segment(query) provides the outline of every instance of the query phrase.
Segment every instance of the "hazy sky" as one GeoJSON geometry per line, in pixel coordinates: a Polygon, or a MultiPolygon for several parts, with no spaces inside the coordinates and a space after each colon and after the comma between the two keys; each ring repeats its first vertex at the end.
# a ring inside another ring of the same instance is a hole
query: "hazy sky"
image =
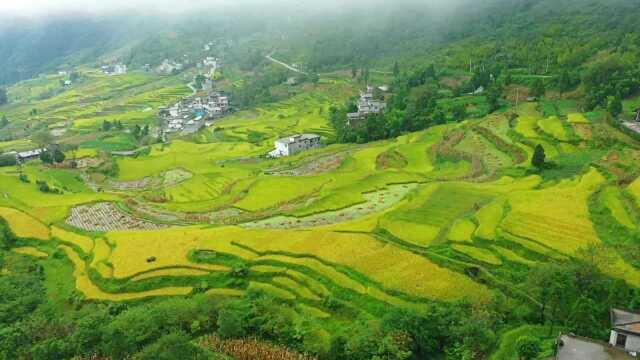
{"type": "Polygon", "coordinates": [[[0,16],[31,16],[42,17],[81,13],[94,14],[107,14],[124,11],[130,11],[132,15],[167,14],[177,14],[200,9],[214,9],[230,6],[267,6],[271,8],[286,7],[315,8],[326,10],[337,10],[360,5],[372,5],[383,4],[387,5],[410,2],[422,4],[426,6],[439,8],[446,4],[460,3],[465,0],[0,0],[0,16]]]}

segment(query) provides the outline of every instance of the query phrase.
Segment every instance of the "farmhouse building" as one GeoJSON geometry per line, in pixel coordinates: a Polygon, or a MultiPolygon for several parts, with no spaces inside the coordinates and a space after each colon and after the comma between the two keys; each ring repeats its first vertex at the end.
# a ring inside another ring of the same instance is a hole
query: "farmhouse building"
{"type": "Polygon", "coordinates": [[[114,64],[116,65],[111,65],[103,66],[102,69],[105,74],[108,75],[112,76],[123,75],[127,73],[127,65],[121,64],[114,64]]]}
{"type": "Polygon", "coordinates": [[[623,350],[635,356],[638,353],[640,353],[640,314],[620,309],[611,309],[611,319],[612,327],[609,344],[623,350]]]}
{"type": "Polygon", "coordinates": [[[359,101],[358,102],[358,111],[354,113],[347,114],[347,125],[352,126],[357,126],[362,120],[366,119],[369,115],[373,114],[377,114],[382,112],[386,109],[386,104],[384,101],[376,100],[373,93],[373,87],[368,86],[365,92],[361,92],[359,101]]]}
{"type": "Polygon", "coordinates": [[[560,336],[557,342],[556,354],[555,359],[560,360],[633,360],[634,358],[623,350],[613,347],[608,344],[577,336],[570,334],[565,334],[560,336]]]}
{"type": "Polygon", "coordinates": [[[176,61],[170,61],[166,58],[161,65],[157,68],[157,72],[160,74],[169,75],[173,74],[174,72],[178,72],[182,70],[183,68],[183,64],[175,62],[176,61]]]}
{"type": "Polygon", "coordinates": [[[268,154],[272,157],[290,156],[301,152],[320,147],[320,136],[315,134],[301,134],[275,140],[275,150],[268,154]]]}

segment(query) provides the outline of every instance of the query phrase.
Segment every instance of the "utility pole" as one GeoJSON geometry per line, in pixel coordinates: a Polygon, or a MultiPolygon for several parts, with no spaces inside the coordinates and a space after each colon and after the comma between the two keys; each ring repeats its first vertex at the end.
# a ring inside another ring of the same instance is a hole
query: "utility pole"
{"type": "Polygon", "coordinates": [[[545,74],[547,74],[549,69],[550,55],[548,55],[547,58],[546,67],[545,74]]]}

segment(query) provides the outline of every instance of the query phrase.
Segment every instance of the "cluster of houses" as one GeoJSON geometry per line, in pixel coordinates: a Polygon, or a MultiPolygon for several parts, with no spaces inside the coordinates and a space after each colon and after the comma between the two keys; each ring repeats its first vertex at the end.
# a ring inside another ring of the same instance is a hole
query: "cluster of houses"
{"type": "Polygon", "coordinates": [[[636,359],[640,352],[640,314],[625,310],[617,309],[611,309],[611,330],[609,343],[603,343],[590,339],[576,336],[572,334],[564,334],[558,339],[555,360],[629,360],[636,359]]]}
{"type": "Polygon", "coordinates": [[[127,74],[127,65],[119,63],[118,64],[106,65],[101,67],[101,71],[102,70],[104,74],[112,76],[122,75],[127,74]]]}
{"type": "Polygon", "coordinates": [[[275,141],[275,149],[269,153],[269,156],[275,158],[294,155],[298,153],[320,147],[321,147],[320,136],[316,134],[299,134],[279,139],[275,141]]]}
{"type": "Polygon", "coordinates": [[[222,92],[212,91],[205,97],[196,96],[187,98],[182,100],[170,107],[160,109],[159,116],[164,120],[164,131],[168,133],[182,132],[183,133],[191,133],[196,132],[202,125],[210,126],[213,120],[223,116],[230,111],[230,104],[229,97],[222,92]]]}
{"type": "MultiPolygon", "coordinates": [[[[386,107],[386,103],[380,100],[376,100],[374,96],[374,88],[368,85],[366,91],[360,93],[360,97],[358,101],[358,112],[347,114],[347,125],[354,127],[364,120],[370,115],[380,113],[384,111],[386,107]]],[[[387,87],[382,86],[379,88],[382,92],[388,90],[387,87]]]]}
{"type": "Polygon", "coordinates": [[[171,75],[183,70],[185,66],[181,63],[174,61],[170,61],[169,59],[165,59],[161,65],[156,68],[156,72],[159,74],[166,75],[171,75]]]}

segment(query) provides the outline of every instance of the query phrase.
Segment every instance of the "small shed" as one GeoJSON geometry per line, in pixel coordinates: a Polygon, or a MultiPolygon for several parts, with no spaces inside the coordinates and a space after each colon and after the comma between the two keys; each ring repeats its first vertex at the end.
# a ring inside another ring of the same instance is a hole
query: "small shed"
{"type": "Polygon", "coordinates": [[[635,355],[635,354],[640,352],[640,314],[625,310],[619,309],[611,309],[611,326],[610,345],[617,347],[635,355]]]}

